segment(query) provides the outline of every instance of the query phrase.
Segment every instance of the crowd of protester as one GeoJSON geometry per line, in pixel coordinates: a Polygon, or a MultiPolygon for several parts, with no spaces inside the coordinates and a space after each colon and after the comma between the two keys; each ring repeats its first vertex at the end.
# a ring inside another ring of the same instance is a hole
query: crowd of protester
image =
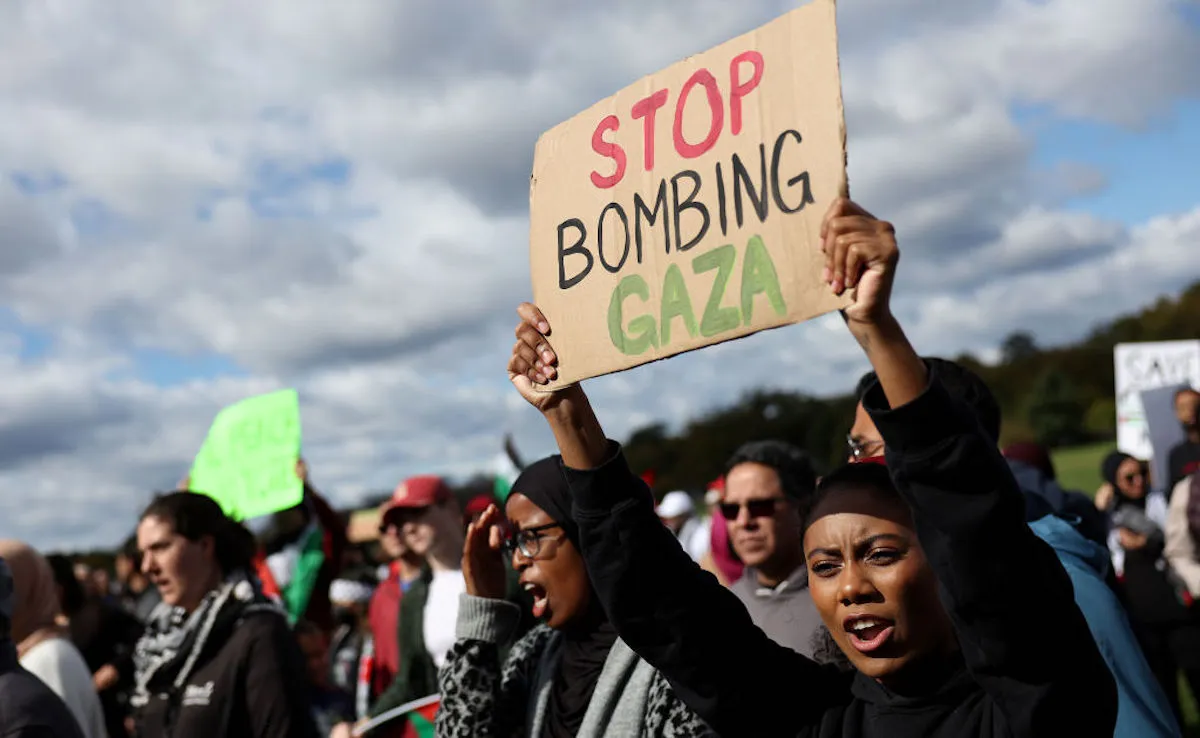
{"type": "Polygon", "coordinates": [[[547,421],[560,453],[524,466],[506,498],[482,494],[463,503],[440,476],[416,476],[401,482],[378,511],[378,539],[369,545],[349,542],[346,525],[296,463],[304,498],[256,536],[189,484],[153,498],[109,569],[38,551],[18,540],[0,540],[0,736],[114,738],[416,737],[421,727],[403,708],[437,695],[436,735],[449,737],[790,736],[1179,736],[1179,679],[1200,692],[1200,430],[1200,392],[1182,389],[1174,399],[1187,438],[1169,454],[1169,483],[1155,487],[1146,460],[1114,452],[1102,464],[1103,487],[1092,497],[1060,487],[1048,450],[1031,442],[1000,447],[1002,412],[987,385],[966,367],[915,352],[889,307],[899,254],[891,227],[847,200],[837,201],[825,220],[826,280],[834,292],[856,291],[843,317],[873,368],[856,387],[859,401],[848,427],[845,465],[823,470],[805,451],[778,439],[755,440],[738,449],[705,491],[672,490],[657,500],[606,434],[581,384],[551,392],[538,389],[557,374],[551,327],[536,306],[523,304],[508,371],[514,387],[547,421]]]}

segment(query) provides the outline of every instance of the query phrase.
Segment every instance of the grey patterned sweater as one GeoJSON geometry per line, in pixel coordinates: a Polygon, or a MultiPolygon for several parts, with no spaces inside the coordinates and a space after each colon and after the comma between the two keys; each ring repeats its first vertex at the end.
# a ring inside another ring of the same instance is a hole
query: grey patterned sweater
{"type": "MultiPolygon", "coordinates": [[[[457,638],[439,675],[441,700],[436,719],[437,738],[541,738],[552,684],[557,665],[562,635],[544,625],[537,626],[513,646],[502,666],[499,662],[500,648],[509,642],[521,616],[517,606],[505,601],[480,598],[464,594],[460,601],[456,630],[457,638]]],[[[677,698],[664,678],[618,639],[608,656],[577,738],[708,738],[716,735],[677,698]]]]}

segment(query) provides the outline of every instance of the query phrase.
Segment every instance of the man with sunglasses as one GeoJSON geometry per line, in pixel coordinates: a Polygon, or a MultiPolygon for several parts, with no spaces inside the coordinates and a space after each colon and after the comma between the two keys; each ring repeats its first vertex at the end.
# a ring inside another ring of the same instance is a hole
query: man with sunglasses
{"type": "Polygon", "coordinates": [[[733,548],[746,567],[742,576],[729,587],[745,605],[755,623],[773,640],[809,657],[814,657],[821,621],[810,596],[802,542],[803,519],[816,485],[816,476],[810,460],[804,452],[784,442],[769,440],[747,443],[736,451],[726,465],[725,489],[720,506],[733,548]]]}

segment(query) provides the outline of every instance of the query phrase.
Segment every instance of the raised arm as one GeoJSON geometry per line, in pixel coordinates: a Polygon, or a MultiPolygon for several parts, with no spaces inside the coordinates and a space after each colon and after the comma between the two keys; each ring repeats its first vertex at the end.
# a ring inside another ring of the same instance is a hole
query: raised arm
{"type": "Polygon", "coordinates": [[[940,584],[940,595],[956,629],[967,667],[1000,708],[1016,735],[1056,735],[1069,714],[1072,731],[1082,735],[1112,735],[1116,714],[1116,687],[1073,597],[1069,579],[1052,550],[1025,524],[1023,499],[1008,466],[972,411],[947,393],[936,372],[921,361],[890,311],[890,291],[899,255],[891,228],[853,204],[838,202],[828,219],[825,249],[835,284],[841,275],[851,275],[835,287],[857,287],[854,305],[845,311],[848,326],[870,360],[880,380],[862,400],[885,441],[887,462],[895,483],[912,510],[918,537],[940,584]]]}
{"type": "Polygon", "coordinates": [[[543,413],[559,445],[574,498],[574,514],[580,529],[584,557],[593,587],[624,642],[667,678],[681,700],[720,734],[792,737],[818,722],[825,711],[849,699],[848,677],[821,667],[771,640],[754,624],[740,600],[692,561],[654,513],[652,493],[630,469],[615,442],[608,441],[580,386],[552,394],[536,392],[532,384],[553,377],[555,360],[544,317],[532,305],[523,305],[517,343],[509,369],[514,385],[543,413]]]}

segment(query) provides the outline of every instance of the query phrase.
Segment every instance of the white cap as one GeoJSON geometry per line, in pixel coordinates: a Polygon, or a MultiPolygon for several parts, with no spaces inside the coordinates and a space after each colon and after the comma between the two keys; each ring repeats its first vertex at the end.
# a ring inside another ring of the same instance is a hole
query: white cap
{"type": "Polygon", "coordinates": [[[331,582],[329,596],[332,603],[366,603],[370,601],[373,592],[372,588],[361,582],[344,579],[338,579],[331,582]]]}
{"type": "Polygon", "coordinates": [[[667,493],[655,510],[660,518],[673,518],[692,514],[695,509],[691,496],[685,492],[677,490],[667,493]]]}

